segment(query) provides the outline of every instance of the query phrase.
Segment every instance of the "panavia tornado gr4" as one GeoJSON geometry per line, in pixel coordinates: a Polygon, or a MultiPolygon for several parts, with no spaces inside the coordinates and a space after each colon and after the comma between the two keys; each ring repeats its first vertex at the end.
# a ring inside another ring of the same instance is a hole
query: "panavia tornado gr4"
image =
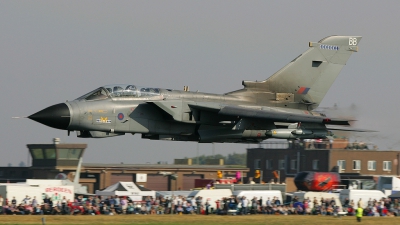
{"type": "Polygon", "coordinates": [[[331,136],[332,125],[345,125],[349,125],[349,120],[330,118],[323,114],[312,111],[317,108],[352,53],[358,51],[358,45],[361,40],[361,36],[329,36],[317,42],[309,42],[309,49],[264,81],[243,81],[243,89],[223,94],[215,94],[196,92],[190,92],[186,86],[183,91],[177,90],[138,86],[134,84],[117,84],[100,87],[74,100],[54,105],[44,109],[28,117],[33,120],[53,128],[77,132],[77,137],[88,138],[100,138],[116,136],[127,134],[141,134],[142,138],[155,140],[190,141],[205,143],[218,142],[241,143],[257,143],[269,138],[296,139],[306,139],[325,138],[331,136]]]}

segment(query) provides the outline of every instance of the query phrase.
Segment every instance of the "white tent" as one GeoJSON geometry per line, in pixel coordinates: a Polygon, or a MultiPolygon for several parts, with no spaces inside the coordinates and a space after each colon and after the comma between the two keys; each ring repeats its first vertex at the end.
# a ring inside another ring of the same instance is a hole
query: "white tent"
{"type": "Polygon", "coordinates": [[[105,196],[116,196],[114,195],[121,196],[127,196],[131,198],[132,200],[137,201],[141,201],[143,196],[152,196],[154,199],[156,195],[156,191],[142,191],[138,188],[136,184],[132,182],[119,182],[117,183],[112,185],[108,187],[103,190],[96,190],[96,195],[105,196]]]}

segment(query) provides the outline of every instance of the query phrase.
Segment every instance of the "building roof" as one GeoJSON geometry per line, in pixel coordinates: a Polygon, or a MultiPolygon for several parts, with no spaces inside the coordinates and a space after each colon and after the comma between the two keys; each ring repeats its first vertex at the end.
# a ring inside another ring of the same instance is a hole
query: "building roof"
{"type": "Polygon", "coordinates": [[[248,168],[239,166],[229,165],[186,165],[164,164],[114,164],[94,163],[83,163],[82,166],[86,169],[91,168],[95,169],[96,168],[119,169],[134,169],[138,170],[142,169],[146,170],[173,169],[191,169],[189,170],[198,169],[203,169],[201,170],[208,169],[213,170],[217,169],[222,170],[248,170],[248,168]]]}

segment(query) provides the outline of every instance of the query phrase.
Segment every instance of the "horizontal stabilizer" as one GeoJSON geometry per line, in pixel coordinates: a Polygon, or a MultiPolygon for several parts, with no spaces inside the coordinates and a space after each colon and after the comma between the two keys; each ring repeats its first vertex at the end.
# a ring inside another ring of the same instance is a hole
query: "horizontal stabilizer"
{"type": "Polygon", "coordinates": [[[347,127],[336,127],[328,126],[327,129],[330,130],[344,131],[351,132],[378,132],[378,131],[363,129],[359,129],[347,127]]]}
{"type": "Polygon", "coordinates": [[[346,126],[350,125],[349,120],[332,119],[331,119],[330,120],[325,122],[325,124],[330,125],[346,125],[346,126]]]}

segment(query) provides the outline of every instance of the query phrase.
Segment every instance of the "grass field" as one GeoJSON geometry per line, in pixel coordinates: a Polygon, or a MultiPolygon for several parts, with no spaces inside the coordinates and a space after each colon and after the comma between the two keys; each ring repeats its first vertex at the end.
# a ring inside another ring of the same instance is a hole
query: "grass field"
{"type": "Polygon", "coordinates": [[[239,224],[253,225],[262,224],[283,224],[304,225],[339,224],[372,224],[376,225],[385,224],[400,224],[400,217],[363,217],[361,223],[357,222],[355,217],[347,217],[337,218],[330,216],[283,216],[261,215],[236,216],[198,215],[119,215],[109,216],[101,215],[91,216],[87,215],[71,216],[38,216],[34,215],[18,216],[15,215],[11,216],[0,215],[0,224],[42,224],[42,218],[46,219],[44,223],[49,225],[56,224],[107,224],[144,224],[148,225],[157,224],[181,224],[200,225],[207,224],[211,225],[218,224],[224,224],[228,225],[239,224]]]}

